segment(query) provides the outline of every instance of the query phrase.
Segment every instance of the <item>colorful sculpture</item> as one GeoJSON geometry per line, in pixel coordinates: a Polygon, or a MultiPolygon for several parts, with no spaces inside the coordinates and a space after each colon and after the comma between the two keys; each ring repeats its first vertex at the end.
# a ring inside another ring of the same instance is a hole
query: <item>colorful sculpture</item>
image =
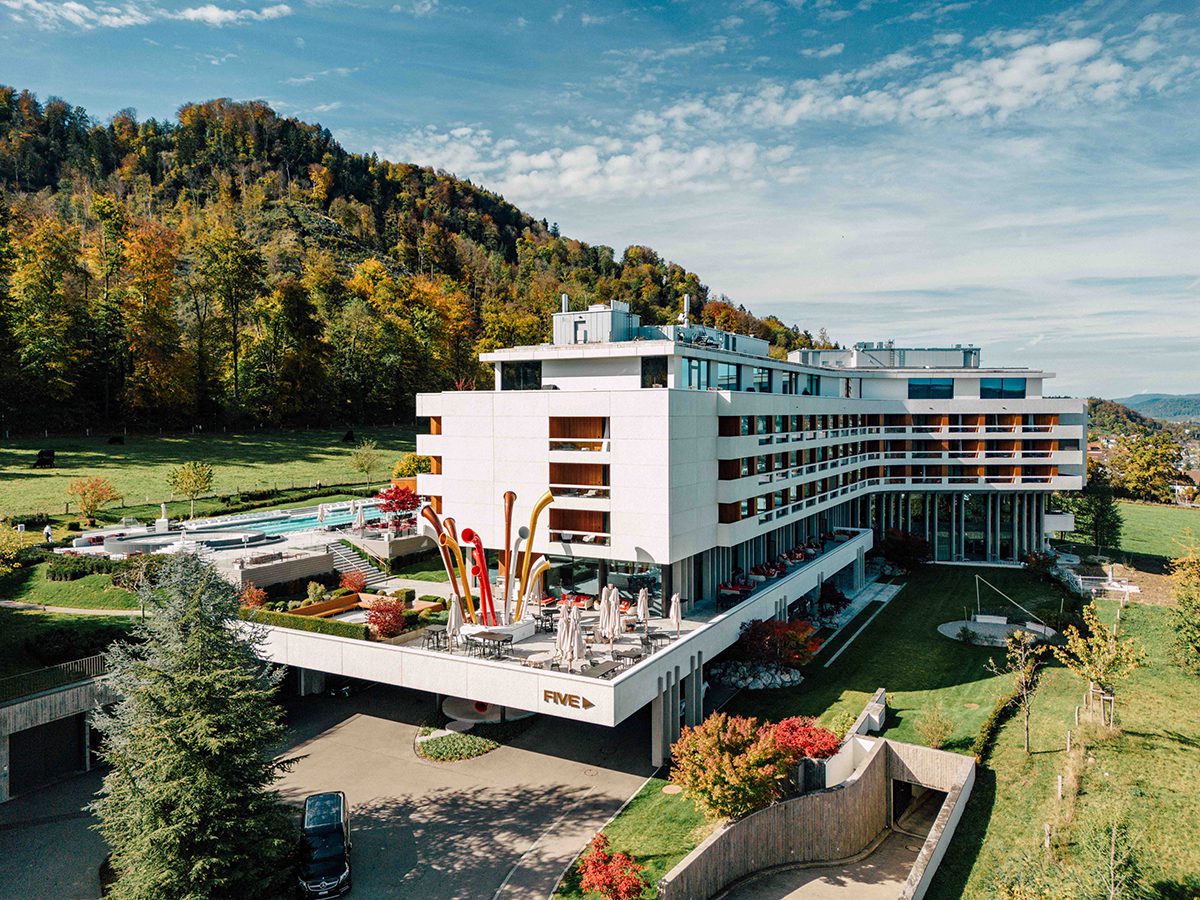
{"type": "Polygon", "coordinates": [[[470,566],[464,557],[454,519],[449,517],[442,520],[428,504],[420,511],[435,533],[440,553],[453,593],[459,598],[465,622],[490,626],[509,624],[522,618],[527,597],[533,585],[550,566],[544,555],[532,558],[531,548],[541,514],[554,500],[549,490],[535,503],[531,511],[529,526],[518,528],[516,540],[512,540],[512,518],[517,496],[512,490],[504,493],[504,546],[502,552],[504,574],[501,584],[502,600],[498,614],[488,572],[486,556],[481,537],[469,527],[461,532],[461,541],[470,545],[470,566]],[[470,587],[471,574],[479,580],[479,604],[477,609],[470,587]],[[524,558],[519,579],[515,580],[513,570],[521,551],[524,541],[524,558]]]}

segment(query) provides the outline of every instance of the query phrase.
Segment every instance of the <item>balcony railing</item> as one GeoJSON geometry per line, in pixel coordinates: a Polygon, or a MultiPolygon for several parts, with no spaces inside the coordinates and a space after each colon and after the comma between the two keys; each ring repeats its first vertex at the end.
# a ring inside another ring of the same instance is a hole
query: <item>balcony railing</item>
{"type": "Polygon", "coordinates": [[[0,679],[0,704],[10,703],[37,693],[104,675],[107,671],[103,654],[93,656],[19,674],[0,679]]]}
{"type": "Polygon", "coordinates": [[[549,438],[549,447],[550,451],[563,451],[604,452],[609,449],[609,438],[549,438]]]}
{"type": "Polygon", "coordinates": [[[550,484],[550,492],[556,497],[587,499],[610,499],[610,487],[606,485],[550,484]]]}
{"type": "Polygon", "coordinates": [[[576,529],[568,530],[551,529],[549,533],[551,541],[565,544],[595,546],[609,546],[611,541],[611,534],[606,532],[596,532],[580,531],[576,529]]]}

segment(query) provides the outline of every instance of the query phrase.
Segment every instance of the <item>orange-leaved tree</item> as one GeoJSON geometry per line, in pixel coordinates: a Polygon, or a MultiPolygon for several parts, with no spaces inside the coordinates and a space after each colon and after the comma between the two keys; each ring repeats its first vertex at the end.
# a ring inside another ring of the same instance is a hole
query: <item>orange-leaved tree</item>
{"type": "Polygon", "coordinates": [[[777,796],[777,778],[784,775],[791,761],[790,752],[777,745],[773,727],[760,723],[757,719],[715,713],[698,726],[685,728],[672,748],[671,780],[686,790],[707,815],[714,818],[741,816],[766,806],[777,796]]]}
{"type": "Polygon", "coordinates": [[[841,742],[840,737],[832,731],[821,726],[814,717],[796,716],[783,719],[775,725],[774,736],[776,744],[782,749],[790,754],[794,761],[804,757],[815,759],[825,759],[835,754],[841,742]]]}
{"type": "Polygon", "coordinates": [[[96,513],[106,504],[120,499],[121,495],[108,479],[95,476],[89,476],[73,479],[68,485],[65,493],[74,498],[79,510],[81,517],[90,521],[94,518],[96,513]]]}

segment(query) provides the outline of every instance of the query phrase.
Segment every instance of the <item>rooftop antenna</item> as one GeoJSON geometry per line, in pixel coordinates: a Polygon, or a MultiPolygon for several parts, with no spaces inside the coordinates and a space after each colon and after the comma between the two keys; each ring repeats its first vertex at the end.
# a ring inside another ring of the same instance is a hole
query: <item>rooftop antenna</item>
{"type": "Polygon", "coordinates": [[[561,294],[561,312],[565,313],[569,311],[569,295],[565,292],[561,294]]]}

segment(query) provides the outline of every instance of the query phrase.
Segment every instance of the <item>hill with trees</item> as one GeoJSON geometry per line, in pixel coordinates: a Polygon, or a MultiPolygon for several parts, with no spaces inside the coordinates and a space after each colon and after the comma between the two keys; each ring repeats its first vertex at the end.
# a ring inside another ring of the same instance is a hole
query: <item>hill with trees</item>
{"type": "Polygon", "coordinates": [[[1139,394],[1116,401],[1146,416],[1162,419],[1183,421],[1192,420],[1200,420],[1200,394],[1139,394]]]}
{"type": "Polygon", "coordinates": [[[698,276],[640,244],[616,251],[572,239],[487,190],[430,168],[347,152],[321,127],[278,115],[265,103],[216,100],[183,105],[174,121],[142,120],[127,109],[103,123],[58,98],[42,102],[28,92],[0,86],[0,356],[0,430],[211,423],[312,424],[408,420],[415,392],[490,385],[492,374],[478,363],[478,352],[504,345],[545,341],[562,292],[579,305],[623,299],[648,323],[671,323],[688,294],[693,319],[768,339],[777,355],[794,348],[828,345],[828,338],[749,313],[722,296],[714,298],[698,276]]]}
{"type": "Polygon", "coordinates": [[[1163,430],[1163,423],[1140,413],[1116,401],[1092,397],[1088,399],[1089,433],[1095,436],[1133,436],[1148,435],[1163,430]]]}

